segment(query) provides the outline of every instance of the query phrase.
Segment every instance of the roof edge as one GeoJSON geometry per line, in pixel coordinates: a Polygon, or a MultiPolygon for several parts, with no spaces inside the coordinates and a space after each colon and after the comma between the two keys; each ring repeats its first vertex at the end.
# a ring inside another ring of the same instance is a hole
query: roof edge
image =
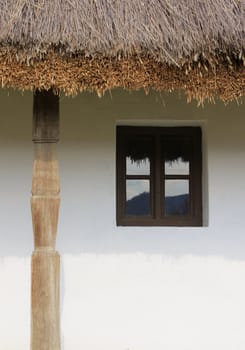
{"type": "Polygon", "coordinates": [[[147,92],[150,88],[159,91],[165,91],[184,90],[188,101],[194,99],[201,103],[207,100],[214,102],[217,97],[226,102],[233,100],[237,100],[245,95],[245,61],[236,57],[220,55],[213,57],[211,61],[201,57],[197,60],[191,60],[180,67],[159,62],[148,55],[132,55],[131,57],[109,58],[98,55],[94,58],[79,54],[70,56],[62,55],[58,52],[51,50],[40,58],[35,58],[28,62],[22,61],[18,55],[18,51],[4,48],[0,50],[0,77],[3,87],[10,87],[22,90],[48,89],[52,88],[58,92],[63,92],[67,95],[74,95],[84,91],[96,91],[100,97],[108,90],[120,87],[129,90],[136,90],[143,89],[147,92]]]}

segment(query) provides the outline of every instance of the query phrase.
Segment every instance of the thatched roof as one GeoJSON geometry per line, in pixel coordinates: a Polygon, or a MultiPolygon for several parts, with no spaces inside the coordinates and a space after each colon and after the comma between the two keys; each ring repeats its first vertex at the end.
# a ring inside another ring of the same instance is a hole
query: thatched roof
{"type": "Polygon", "coordinates": [[[92,90],[102,93],[106,90],[119,86],[130,89],[140,88],[162,90],[185,89],[188,97],[193,97],[201,100],[218,96],[225,100],[233,99],[245,95],[245,0],[238,0],[0,0],[0,78],[3,86],[10,86],[22,89],[48,88],[52,87],[57,90],[62,90],[68,94],[75,94],[79,91],[92,90]]]}

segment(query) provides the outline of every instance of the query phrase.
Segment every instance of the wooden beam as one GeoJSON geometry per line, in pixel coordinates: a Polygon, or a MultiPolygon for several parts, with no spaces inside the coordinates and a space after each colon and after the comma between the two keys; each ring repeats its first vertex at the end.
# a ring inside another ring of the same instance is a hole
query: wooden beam
{"type": "Polygon", "coordinates": [[[55,249],[58,218],[60,199],[59,195],[60,191],[58,168],[58,163],[56,155],[56,146],[59,136],[59,97],[50,90],[48,91],[37,91],[34,93],[33,110],[33,131],[34,153],[31,205],[34,236],[34,251],[32,255],[32,275],[31,306],[31,350],[60,350],[60,319],[59,312],[60,258],[58,253],[55,249]]]}

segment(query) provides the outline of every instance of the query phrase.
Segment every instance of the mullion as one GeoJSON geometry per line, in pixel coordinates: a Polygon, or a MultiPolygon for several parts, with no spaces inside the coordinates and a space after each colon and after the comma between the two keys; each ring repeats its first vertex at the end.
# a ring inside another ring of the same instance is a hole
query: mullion
{"type": "Polygon", "coordinates": [[[151,180],[151,175],[126,175],[126,180],[151,180]]]}
{"type": "Polygon", "coordinates": [[[166,140],[168,140],[168,139],[165,134],[164,137],[162,140],[163,146],[161,147],[162,155],[161,161],[162,173],[162,180],[161,178],[162,184],[162,200],[160,204],[161,212],[161,217],[164,221],[165,217],[165,182],[166,178],[165,169],[165,161],[166,155],[165,157],[166,140]]]}
{"type": "MultiPolygon", "coordinates": [[[[192,216],[193,216],[194,212],[193,201],[193,186],[195,182],[195,180],[194,182],[195,176],[193,176],[195,171],[194,166],[194,161],[193,157],[195,156],[193,152],[193,150],[190,155],[190,171],[189,188],[189,211],[192,216]]],[[[193,136],[191,141],[192,143],[191,150],[195,149],[195,142],[193,136]]]]}
{"type": "Polygon", "coordinates": [[[160,135],[156,135],[155,140],[155,175],[154,173],[155,177],[154,176],[155,182],[154,194],[155,202],[155,209],[154,207],[155,216],[156,220],[160,220],[160,219],[162,215],[162,205],[161,207],[162,199],[162,167],[161,163],[162,159],[161,154],[161,137],[160,135]]]}
{"type": "Polygon", "coordinates": [[[164,178],[164,180],[169,180],[167,179],[172,180],[183,180],[181,179],[185,180],[189,180],[191,179],[190,175],[165,175],[164,178]]]}

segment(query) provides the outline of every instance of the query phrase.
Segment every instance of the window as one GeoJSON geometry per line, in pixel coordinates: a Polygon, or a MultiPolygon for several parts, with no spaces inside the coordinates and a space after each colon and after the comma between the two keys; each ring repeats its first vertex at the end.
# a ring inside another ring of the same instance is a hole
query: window
{"type": "Polygon", "coordinates": [[[117,126],[117,225],[128,226],[202,226],[202,188],[201,129],[197,127],[139,127],[117,126]]]}

